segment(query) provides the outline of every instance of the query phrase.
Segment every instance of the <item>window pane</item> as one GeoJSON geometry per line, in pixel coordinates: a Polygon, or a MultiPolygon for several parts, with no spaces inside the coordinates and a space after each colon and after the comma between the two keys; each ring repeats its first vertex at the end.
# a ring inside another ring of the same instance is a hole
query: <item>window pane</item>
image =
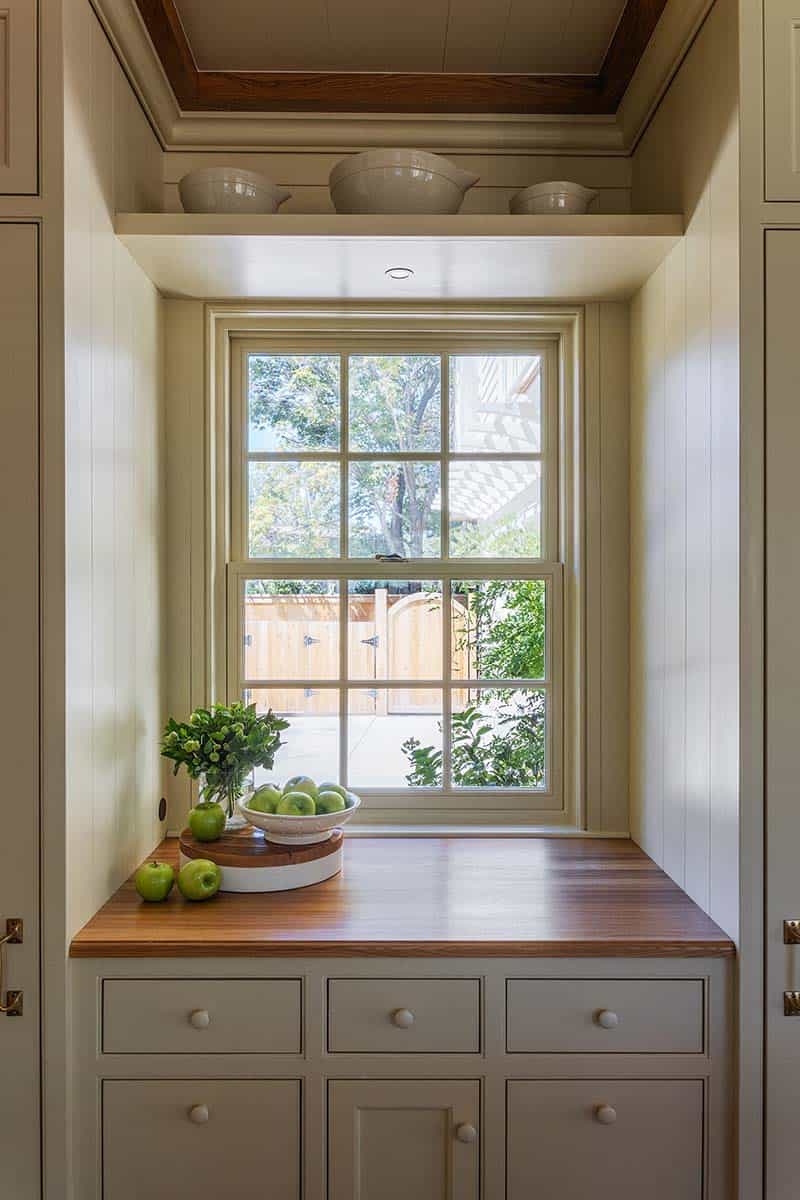
{"type": "Polygon", "coordinates": [[[252,558],[287,558],[338,557],[340,541],[339,497],[340,493],[340,473],[337,463],[295,462],[250,462],[249,468],[249,553],[252,558]]]}
{"type": "Polygon", "coordinates": [[[440,466],[434,462],[399,462],[369,461],[351,463],[349,486],[349,553],[351,557],[372,557],[376,554],[397,554],[405,558],[438,556],[440,552],[440,466]]]}
{"type": "Polygon", "coordinates": [[[456,452],[538,452],[541,448],[541,357],[537,355],[457,355],[449,358],[450,426],[450,448],[456,452]]]}
{"type": "Polygon", "coordinates": [[[337,355],[271,355],[253,354],[248,356],[248,447],[250,451],[338,450],[340,441],[340,363],[337,355]]]}
{"type": "Polygon", "coordinates": [[[282,744],[278,749],[272,770],[258,769],[255,773],[256,785],[274,780],[281,785],[295,775],[307,775],[317,780],[339,780],[339,693],[337,689],[283,688],[250,689],[246,695],[247,702],[256,703],[259,712],[264,712],[270,708],[277,714],[290,720],[289,728],[281,733],[282,744]]]}
{"type": "Polygon", "coordinates": [[[416,746],[423,744],[431,747],[431,761],[424,774],[431,779],[420,786],[441,786],[442,708],[442,694],[440,690],[395,690],[374,688],[370,689],[351,689],[349,693],[348,756],[348,784],[357,791],[359,787],[390,788],[407,786],[418,781],[409,779],[414,770],[414,754],[416,746]],[[409,694],[414,696],[413,707],[408,701],[409,694]]]}
{"type": "Polygon", "coordinates": [[[449,467],[449,516],[451,557],[495,557],[500,558],[541,557],[541,532],[540,467],[538,462],[473,460],[452,462],[449,467]]]}
{"type": "MultiPolygon", "coordinates": [[[[439,679],[442,673],[442,586],[440,582],[399,580],[384,581],[350,580],[348,603],[349,671],[351,679],[439,679]]],[[[413,704],[417,689],[409,689],[405,703],[413,704]]]]}
{"type": "Polygon", "coordinates": [[[351,450],[400,452],[417,450],[434,451],[440,448],[441,374],[439,355],[354,355],[349,358],[349,441],[351,450]]]}
{"type": "Polygon", "coordinates": [[[453,786],[499,788],[527,787],[543,789],[545,781],[545,750],[546,694],[543,690],[501,690],[473,689],[465,695],[463,691],[454,692],[451,722],[452,738],[451,757],[453,786]]]}
{"type": "Polygon", "coordinates": [[[454,678],[521,679],[545,679],[546,617],[546,582],[535,580],[518,580],[452,581],[452,616],[453,646],[452,673],[454,678]]]}
{"type": "Polygon", "coordinates": [[[246,580],[244,598],[244,676],[248,680],[317,679],[339,679],[339,594],[337,581],[264,580],[246,580]]]}

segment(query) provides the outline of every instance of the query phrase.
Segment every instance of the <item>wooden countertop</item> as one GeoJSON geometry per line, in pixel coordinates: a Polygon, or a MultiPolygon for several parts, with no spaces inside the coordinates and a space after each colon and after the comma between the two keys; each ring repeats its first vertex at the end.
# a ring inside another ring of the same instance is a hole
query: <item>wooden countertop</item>
{"type": "MultiPolygon", "coordinates": [[[[735,952],[731,940],[633,842],[619,839],[419,838],[363,838],[346,839],[344,869],[339,876],[305,889],[261,895],[221,894],[208,902],[186,903],[176,889],[164,904],[142,903],[130,879],[77,935],[70,946],[72,957],[321,956],[596,956],[729,956],[735,952]]],[[[151,856],[177,863],[177,841],[170,838],[151,856]]]]}

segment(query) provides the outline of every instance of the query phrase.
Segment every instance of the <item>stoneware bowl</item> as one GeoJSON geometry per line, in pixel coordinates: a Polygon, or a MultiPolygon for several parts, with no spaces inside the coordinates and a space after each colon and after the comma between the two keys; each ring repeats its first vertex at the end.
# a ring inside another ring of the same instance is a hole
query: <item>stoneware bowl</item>
{"type": "Polygon", "coordinates": [[[234,167],[219,166],[198,169],[184,176],[179,182],[179,192],[185,213],[191,213],[262,214],[276,212],[279,206],[290,197],[291,193],[275,185],[266,177],[256,172],[234,167]]]}
{"type": "Polygon", "coordinates": [[[269,842],[287,845],[309,845],[319,843],[329,839],[334,829],[339,828],[349,821],[360,806],[361,800],[356,796],[351,806],[335,813],[301,816],[266,813],[248,809],[243,801],[239,805],[239,810],[248,822],[264,832],[269,842]]]}
{"type": "Polygon", "coordinates": [[[510,213],[515,214],[538,214],[559,213],[570,214],[585,213],[590,202],[598,195],[596,191],[568,181],[550,181],[533,185],[515,194],[510,201],[510,213]]]}
{"type": "Polygon", "coordinates": [[[355,214],[449,214],[458,212],[466,192],[480,177],[461,169],[445,158],[431,153],[410,149],[378,149],[352,155],[338,163],[330,173],[330,192],[336,212],[355,214]]]}

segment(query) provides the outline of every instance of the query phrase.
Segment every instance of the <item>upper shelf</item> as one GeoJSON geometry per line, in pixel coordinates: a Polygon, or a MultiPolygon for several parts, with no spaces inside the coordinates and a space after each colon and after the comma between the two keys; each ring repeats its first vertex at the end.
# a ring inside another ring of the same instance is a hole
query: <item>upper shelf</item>
{"type": "Polygon", "coordinates": [[[168,296],[226,300],[255,298],[318,299],[530,299],[553,300],[625,299],[637,290],[684,234],[683,217],[677,214],[521,216],[512,215],[358,216],[328,214],[223,215],[121,213],[116,216],[116,234],[162,293],[168,296]],[[397,266],[413,268],[414,276],[405,282],[389,279],[384,271],[397,266]]]}

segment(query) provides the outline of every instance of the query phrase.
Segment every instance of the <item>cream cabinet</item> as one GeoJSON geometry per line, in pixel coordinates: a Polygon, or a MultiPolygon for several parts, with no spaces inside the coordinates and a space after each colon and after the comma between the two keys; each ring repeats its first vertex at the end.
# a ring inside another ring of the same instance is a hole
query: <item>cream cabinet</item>
{"type": "Polygon", "coordinates": [[[108,1080],[102,1087],[103,1161],[103,1195],[109,1200],[168,1200],[191,1195],[225,1196],[227,1200],[251,1200],[258,1195],[300,1200],[300,1082],[296,1080],[220,1080],[195,1078],[170,1080],[108,1080]]]}
{"type": "Polygon", "coordinates": [[[800,201],[800,0],[764,0],[764,128],[766,201],[800,201]]]}
{"type": "Polygon", "coordinates": [[[329,1200],[471,1200],[477,1200],[479,1189],[480,1082],[472,1080],[369,1080],[334,1080],[329,1084],[328,1128],[329,1200]]]}
{"type": "Polygon", "coordinates": [[[200,1191],[250,1200],[526,1200],[533,1196],[556,1200],[731,1200],[730,1034],[731,960],[724,958],[580,959],[506,958],[208,958],[72,960],[75,1061],[78,1068],[74,1153],[79,1200],[166,1200],[200,1191]]]}
{"type": "Polygon", "coordinates": [[[3,0],[0,10],[0,194],[35,194],[38,190],[38,53],[37,48],[38,0],[3,0]]]}

